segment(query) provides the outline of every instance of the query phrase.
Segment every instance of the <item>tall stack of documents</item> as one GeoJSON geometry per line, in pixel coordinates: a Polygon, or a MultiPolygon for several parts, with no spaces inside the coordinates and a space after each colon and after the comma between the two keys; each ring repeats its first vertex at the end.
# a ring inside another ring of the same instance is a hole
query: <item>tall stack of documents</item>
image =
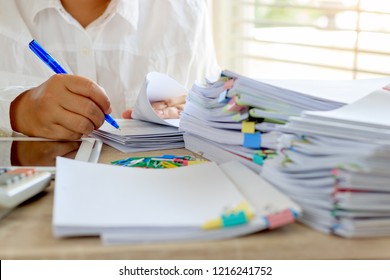
{"type": "Polygon", "coordinates": [[[252,169],[260,172],[263,160],[270,157],[269,149],[276,149],[277,141],[280,135],[280,127],[286,123],[291,116],[298,116],[305,110],[324,111],[331,110],[352,102],[364,96],[373,90],[385,84],[390,80],[377,79],[354,81],[296,81],[290,80],[260,81],[251,79],[225,70],[218,81],[204,85],[194,84],[188,95],[187,103],[181,117],[180,128],[186,132],[184,136],[186,148],[194,152],[202,154],[206,158],[219,162],[235,159],[239,160],[252,169]]]}
{"type": "Polygon", "coordinates": [[[280,155],[265,164],[261,175],[272,183],[302,206],[303,212],[302,221],[316,229],[326,232],[348,237],[365,237],[390,235],[390,114],[389,106],[390,102],[390,92],[387,87],[377,90],[355,102],[335,110],[324,112],[303,112],[300,117],[291,117],[282,130],[287,133],[280,138],[280,155]]]}

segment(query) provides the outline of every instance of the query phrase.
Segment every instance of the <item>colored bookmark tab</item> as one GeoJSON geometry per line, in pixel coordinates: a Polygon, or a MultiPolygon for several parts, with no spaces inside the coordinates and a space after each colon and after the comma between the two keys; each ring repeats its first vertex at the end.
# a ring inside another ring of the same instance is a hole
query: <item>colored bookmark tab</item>
{"type": "Polygon", "coordinates": [[[244,133],[244,141],[243,146],[249,148],[253,148],[257,149],[261,147],[261,133],[259,132],[255,132],[257,133],[244,133]]]}
{"type": "Polygon", "coordinates": [[[272,229],[291,223],[293,223],[297,217],[296,213],[289,209],[286,209],[286,210],[266,216],[265,219],[268,225],[269,230],[270,229],[272,229]]]}
{"type": "Polygon", "coordinates": [[[229,90],[234,86],[234,79],[228,79],[224,84],[224,89],[229,90]]]}
{"type": "Polygon", "coordinates": [[[263,165],[264,161],[264,157],[258,154],[254,154],[253,157],[253,162],[259,165],[263,165]]]}
{"type": "Polygon", "coordinates": [[[247,108],[247,106],[239,105],[237,103],[237,96],[234,96],[228,103],[224,108],[225,111],[234,112],[239,112],[247,108]]]}
{"type": "Polygon", "coordinates": [[[161,156],[161,158],[168,159],[183,159],[190,160],[193,158],[190,156],[182,156],[167,154],[163,154],[165,155],[161,156]]]}
{"type": "Polygon", "coordinates": [[[255,133],[255,122],[249,121],[243,121],[242,124],[242,128],[241,132],[244,133],[255,133]]]}
{"type": "Polygon", "coordinates": [[[211,220],[207,222],[202,225],[202,229],[206,230],[215,229],[234,226],[245,224],[249,222],[254,217],[254,213],[248,203],[245,201],[236,206],[236,207],[222,214],[219,218],[211,220]]]}

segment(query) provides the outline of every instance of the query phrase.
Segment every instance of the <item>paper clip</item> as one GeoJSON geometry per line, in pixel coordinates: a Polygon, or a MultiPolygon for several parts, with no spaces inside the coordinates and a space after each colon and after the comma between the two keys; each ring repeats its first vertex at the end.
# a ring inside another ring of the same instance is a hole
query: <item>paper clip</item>
{"type": "Polygon", "coordinates": [[[271,229],[294,222],[298,215],[294,210],[290,209],[286,209],[283,211],[279,212],[265,216],[264,218],[267,224],[269,229],[271,229]]]}
{"type": "Polygon", "coordinates": [[[234,81],[236,80],[232,79],[227,79],[229,80],[225,81],[224,86],[223,86],[225,90],[228,90],[232,88],[234,84],[234,81]]]}
{"type": "Polygon", "coordinates": [[[261,136],[260,132],[255,132],[257,133],[244,133],[244,141],[243,146],[249,148],[253,148],[257,149],[261,147],[261,136]]]}
{"type": "Polygon", "coordinates": [[[198,161],[187,155],[185,156],[179,156],[166,154],[162,156],[148,157],[138,157],[128,158],[112,161],[111,164],[128,167],[139,167],[156,169],[167,168],[172,168],[184,166],[187,166],[193,163],[199,163],[198,161]]]}
{"type": "Polygon", "coordinates": [[[243,121],[242,124],[242,128],[241,132],[244,133],[255,133],[255,122],[251,121],[243,121]]]}
{"type": "Polygon", "coordinates": [[[180,167],[176,165],[171,162],[163,161],[159,163],[161,164],[160,165],[164,167],[165,168],[175,168],[180,167]]]}
{"type": "Polygon", "coordinates": [[[263,165],[264,161],[264,157],[258,154],[254,154],[253,157],[253,162],[259,165],[263,165]]]}
{"type": "Polygon", "coordinates": [[[172,162],[177,163],[184,166],[188,166],[188,160],[186,159],[176,158],[172,160],[174,161],[172,162]]]}
{"type": "Polygon", "coordinates": [[[238,105],[237,102],[237,96],[234,96],[228,103],[224,108],[225,111],[234,112],[239,112],[247,108],[248,108],[248,106],[242,105],[238,105]]]}
{"type": "Polygon", "coordinates": [[[248,223],[254,216],[254,214],[250,207],[248,203],[244,201],[238,205],[233,209],[222,214],[219,218],[211,220],[207,222],[202,225],[202,229],[206,230],[215,229],[240,225],[248,223]]]}
{"type": "Polygon", "coordinates": [[[126,166],[133,167],[146,167],[147,165],[147,160],[144,158],[138,158],[140,159],[136,159],[129,162],[126,166]]]}
{"type": "Polygon", "coordinates": [[[166,154],[165,154],[160,158],[169,159],[173,159],[177,158],[178,159],[183,159],[190,160],[193,158],[190,156],[181,156],[166,154]]]}

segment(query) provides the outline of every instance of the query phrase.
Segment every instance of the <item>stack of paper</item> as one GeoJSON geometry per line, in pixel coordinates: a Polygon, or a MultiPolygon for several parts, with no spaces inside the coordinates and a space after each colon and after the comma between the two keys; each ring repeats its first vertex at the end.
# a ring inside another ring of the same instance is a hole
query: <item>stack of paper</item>
{"type": "Polygon", "coordinates": [[[390,92],[385,89],[380,89],[351,104],[338,109],[326,112],[304,112],[301,117],[292,117],[290,121],[282,130],[291,134],[282,136],[279,157],[267,162],[263,168],[262,175],[303,207],[302,221],[315,228],[325,232],[332,232],[339,235],[349,237],[362,237],[390,235],[390,122],[390,111],[388,107],[390,100],[390,92]]]}
{"type": "Polygon", "coordinates": [[[147,76],[138,96],[136,104],[133,111],[131,120],[117,120],[120,130],[114,128],[110,125],[106,123],[99,129],[93,132],[92,136],[102,140],[105,143],[123,152],[134,152],[154,150],[178,148],[184,147],[183,132],[178,129],[179,125],[179,119],[162,119],[156,114],[151,105],[151,102],[165,100],[174,97],[186,94],[186,89],[173,79],[166,75],[155,72],[150,72],[147,76]]]}
{"type": "Polygon", "coordinates": [[[211,162],[173,169],[154,169],[128,168],[99,164],[90,164],[58,157],[55,185],[53,218],[54,235],[58,237],[89,235],[99,235],[107,244],[135,242],[172,241],[184,240],[228,238],[279,227],[294,221],[301,211],[297,205],[275,188],[238,162],[232,162],[219,166],[211,162]]]}
{"type": "Polygon", "coordinates": [[[93,136],[101,140],[106,144],[126,153],[165,149],[182,148],[184,147],[183,136],[183,132],[179,131],[177,127],[164,125],[137,120],[131,119],[133,120],[118,119],[117,122],[121,129],[119,130],[106,123],[98,130],[93,132],[93,136]]]}
{"type": "Polygon", "coordinates": [[[186,148],[218,162],[223,162],[227,159],[235,158],[254,170],[260,171],[264,156],[264,149],[276,149],[277,141],[280,135],[279,128],[288,121],[291,116],[298,116],[305,110],[331,110],[356,100],[390,81],[390,78],[350,81],[288,81],[284,80],[264,81],[258,81],[227,71],[223,71],[221,79],[216,82],[205,85],[195,84],[189,92],[186,107],[181,116],[180,128],[186,132],[185,139],[186,148]]]}

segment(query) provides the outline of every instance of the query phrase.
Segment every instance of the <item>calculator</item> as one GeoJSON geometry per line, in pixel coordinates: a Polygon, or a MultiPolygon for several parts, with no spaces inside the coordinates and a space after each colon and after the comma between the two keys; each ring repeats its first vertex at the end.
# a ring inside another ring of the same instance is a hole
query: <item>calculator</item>
{"type": "Polygon", "coordinates": [[[52,176],[51,172],[43,171],[38,171],[33,168],[0,168],[0,218],[10,211],[12,209],[28,199],[39,193],[49,186],[52,176]]]}

